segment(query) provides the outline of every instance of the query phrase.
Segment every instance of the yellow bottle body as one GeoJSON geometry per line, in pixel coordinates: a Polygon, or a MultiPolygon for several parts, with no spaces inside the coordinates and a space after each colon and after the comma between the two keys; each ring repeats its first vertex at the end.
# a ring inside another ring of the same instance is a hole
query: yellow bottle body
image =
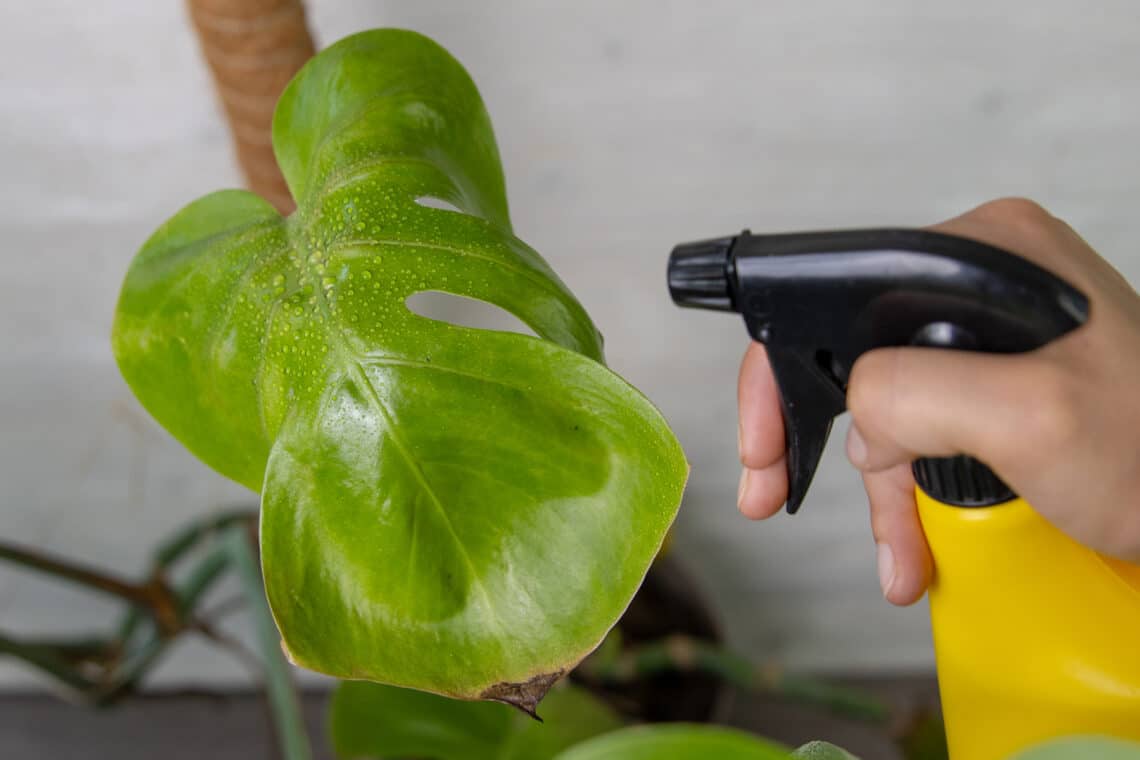
{"type": "Polygon", "coordinates": [[[916,495],[920,514],[935,562],[935,577],[929,593],[935,652],[951,760],[1004,760],[1017,751],[1060,735],[1099,734],[1140,741],[1140,566],[1104,557],[1068,538],[1019,499],[987,508],[961,508],[938,503],[918,489],[916,495]]]}

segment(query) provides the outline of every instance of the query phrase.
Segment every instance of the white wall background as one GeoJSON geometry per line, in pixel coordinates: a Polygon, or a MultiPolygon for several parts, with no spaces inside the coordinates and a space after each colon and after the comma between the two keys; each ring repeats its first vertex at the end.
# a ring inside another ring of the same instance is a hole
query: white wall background
{"type": "MultiPolygon", "coordinates": [[[[752,526],[736,514],[735,372],[746,334],[730,316],[676,311],[664,290],[664,259],[675,241],[752,229],[773,231],[816,226],[929,223],[1001,194],[1030,194],[1066,218],[1135,282],[1140,281],[1140,52],[1140,6],[1133,0],[1094,3],[882,0],[798,2],[384,2],[312,0],[311,21],[322,44],[371,26],[404,25],[435,37],[465,63],[482,89],[497,128],[517,231],[551,261],[604,329],[610,363],[663,407],[687,449],[694,469],[678,528],[677,550],[714,600],[733,642],[758,658],[779,657],[798,667],[847,669],[925,667],[931,663],[925,607],[896,611],[879,598],[863,494],[843,460],[837,432],[803,514],[752,526]]],[[[199,465],[142,413],[117,375],[107,340],[118,286],[130,257],[154,227],[186,202],[212,189],[238,183],[222,121],[180,2],[41,0],[0,10],[0,534],[129,573],[142,570],[148,543],[203,510],[250,497],[199,465]]],[[[101,626],[113,608],[0,567],[0,627],[23,632],[101,626]]],[[[235,666],[185,645],[161,669],[167,683],[237,679],[235,666]]],[[[3,665],[0,684],[27,683],[19,669],[3,665]]]]}

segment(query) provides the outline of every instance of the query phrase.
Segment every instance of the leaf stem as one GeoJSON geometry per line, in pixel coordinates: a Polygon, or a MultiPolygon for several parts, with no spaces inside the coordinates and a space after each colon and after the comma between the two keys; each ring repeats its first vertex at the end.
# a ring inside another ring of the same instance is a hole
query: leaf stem
{"type": "Polygon", "coordinates": [[[236,508],[221,512],[191,523],[162,543],[154,553],[154,566],[161,568],[167,568],[204,540],[221,534],[232,525],[242,523],[255,524],[257,515],[255,510],[236,508]]]}
{"type": "Polygon", "coordinates": [[[94,683],[80,674],[75,666],[54,647],[36,642],[21,641],[0,632],[0,654],[9,655],[20,659],[49,676],[70,690],[82,693],[92,688],[94,683]]]}
{"type": "Polygon", "coordinates": [[[184,579],[172,587],[165,582],[166,571],[204,542],[224,537],[229,530],[245,536],[254,524],[255,512],[235,509],[192,523],[160,546],[154,555],[152,574],[141,584],[47,553],[26,548],[10,542],[0,542],[0,560],[124,600],[128,606],[113,636],[23,639],[0,633],[0,655],[13,656],[47,675],[73,693],[76,698],[95,706],[107,705],[131,692],[179,634],[211,624],[194,615],[194,610],[230,564],[230,550],[220,543],[193,564],[184,579]]]}
{"type": "Polygon", "coordinates": [[[109,573],[98,571],[77,563],[54,556],[46,552],[37,551],[22,547],[10,542],[0,541],[0,559],[33,570],[65,580],[147,607],[153,602],[152,592],[147,586],[129,582],[109,573]]]}
{"type": "Polygon", "coordinates": [[[311,747],[308,739],[297,693],[292,682],[290,667],[282,652],[280,635],[267,604],[263,580],[248,532],[237,527],[229,529],[225,539],[231,566],[237,576],[248,601],[250,613],[255,627],[264,669],[265,687],[273,717],[278,740],[285,760],[311,760],[311,747]]]}

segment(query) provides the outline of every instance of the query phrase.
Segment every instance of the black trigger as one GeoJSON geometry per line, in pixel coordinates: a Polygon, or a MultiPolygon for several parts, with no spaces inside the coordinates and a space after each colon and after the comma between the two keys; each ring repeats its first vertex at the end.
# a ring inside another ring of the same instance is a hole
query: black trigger
{"type": "Polygon", "coordinates": [[[792,515],[799,509],[810,486],[824,449],[835,417],[845,410],[845,393],[830,367],[821,366],[815,354],[769,346],[767,350],[769,361],[779,389],[785,429],[788,484],[787,512],[792,515]]]}

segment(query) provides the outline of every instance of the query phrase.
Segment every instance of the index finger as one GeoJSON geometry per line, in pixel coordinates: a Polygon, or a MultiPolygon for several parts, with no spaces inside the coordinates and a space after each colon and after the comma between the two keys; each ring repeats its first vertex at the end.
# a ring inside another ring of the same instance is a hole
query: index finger
{"type": "Polygon", "coordinates": [[[741,365],[738,385],[739,429],[739,442],[741,463],[748,469],[757,470],[765,469],[779,461],[785,454],[785,433],[778,390],[764,346],[757,342],[752,342],[748,347],[741,365]]]}

